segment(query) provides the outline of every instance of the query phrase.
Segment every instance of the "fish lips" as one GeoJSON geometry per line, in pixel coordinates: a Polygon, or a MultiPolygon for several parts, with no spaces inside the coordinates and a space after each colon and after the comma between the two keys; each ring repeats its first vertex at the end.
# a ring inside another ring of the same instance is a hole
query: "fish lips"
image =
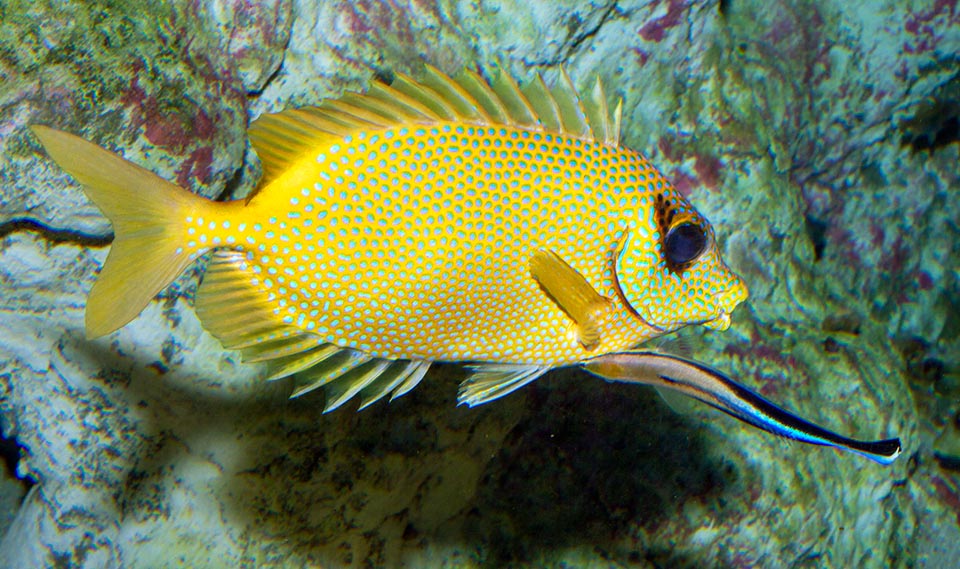
{"type": "Polygon", "coordinates": [[[723,331],[729,328],[731,321],[731,313],[740,303],[747,299],[749,293],[745,285],[738,280],[735,284],[719,295],[716,302],[719,307],[719,316],[704,323],[705,327],[715,330],[723,331]]]}

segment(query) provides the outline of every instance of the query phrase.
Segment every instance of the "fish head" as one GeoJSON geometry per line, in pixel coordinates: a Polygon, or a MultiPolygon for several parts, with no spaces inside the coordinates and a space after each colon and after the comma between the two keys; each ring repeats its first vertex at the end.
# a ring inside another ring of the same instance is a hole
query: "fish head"
{"type": "Polygon", "coordinates": [[[748,292],[744,283],[722,260],[712,225],[691,204],[672,187],[665,185],[664,189],[653,196],[639,219],[628,220],[629,228],[624,232],[614,259],[616,283],[623,300],[643,322],[664,334],[691,324],[702,324],[712,329],[724,330],[729,327],[731,314],[735,307],[747,298],[748,292]]]}

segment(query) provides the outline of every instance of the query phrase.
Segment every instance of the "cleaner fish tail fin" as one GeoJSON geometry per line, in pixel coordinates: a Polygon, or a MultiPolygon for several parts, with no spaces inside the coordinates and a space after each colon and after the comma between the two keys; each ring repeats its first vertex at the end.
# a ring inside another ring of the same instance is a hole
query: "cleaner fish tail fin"
{"type": "Polygon", "coordinates": [[[209,214],[215,203],[192,193],[92,143],[74,135],[44,126],[33,125],[31,129],[57,164],[82,184],[86,194],[112,223],[115,239],[97,280],[89,295],[85,315],[86,337],[96,338],[113,332],[134,319],[159,292],[166,287],[208,248],[187,241],[186,220],[193,215],[199,217],[209,214]]]}

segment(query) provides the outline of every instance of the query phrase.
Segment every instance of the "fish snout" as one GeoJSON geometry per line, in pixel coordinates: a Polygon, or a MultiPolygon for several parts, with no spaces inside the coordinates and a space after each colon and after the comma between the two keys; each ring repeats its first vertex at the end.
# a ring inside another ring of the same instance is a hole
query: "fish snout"
{"type": "Polygon", "coordinates": [[[731,313],[740,303],[747,299],[749,293],[745,285],[738,278],[732,285],[716,297],[716,305],[719,309],[719,315],[712,320],[703,324],[708,328],[721,331],[728,329],[731,322],[731,313]]]}
{"type": "Polygon", "coordinates": [[[706,322],[705,321],[704,326],[711,329],[721,331],[728,329],[731,321],[730,315],[725,309],[721,309],[721,315],[714,319],[706,322]]]}

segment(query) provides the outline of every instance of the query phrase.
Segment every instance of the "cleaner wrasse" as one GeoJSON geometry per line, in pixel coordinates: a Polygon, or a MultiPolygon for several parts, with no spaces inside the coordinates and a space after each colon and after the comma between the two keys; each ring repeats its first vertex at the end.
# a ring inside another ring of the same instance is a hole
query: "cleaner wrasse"
{"type": "Polygon", "coordinates": [[[859,441],[837,434],[790,413],[712,367],[683,357],[652,351],[637,350],[610,354],[591,359],[581,364],[584,369],[607,380],[650,385],[662,390],[671,390],[701,401],[755,427],[789,439],[815,445],[827,446],[861,455],[881,464],[890,464],[902,453],[901,441],[897,438],[875,441],[859,441]]]}

